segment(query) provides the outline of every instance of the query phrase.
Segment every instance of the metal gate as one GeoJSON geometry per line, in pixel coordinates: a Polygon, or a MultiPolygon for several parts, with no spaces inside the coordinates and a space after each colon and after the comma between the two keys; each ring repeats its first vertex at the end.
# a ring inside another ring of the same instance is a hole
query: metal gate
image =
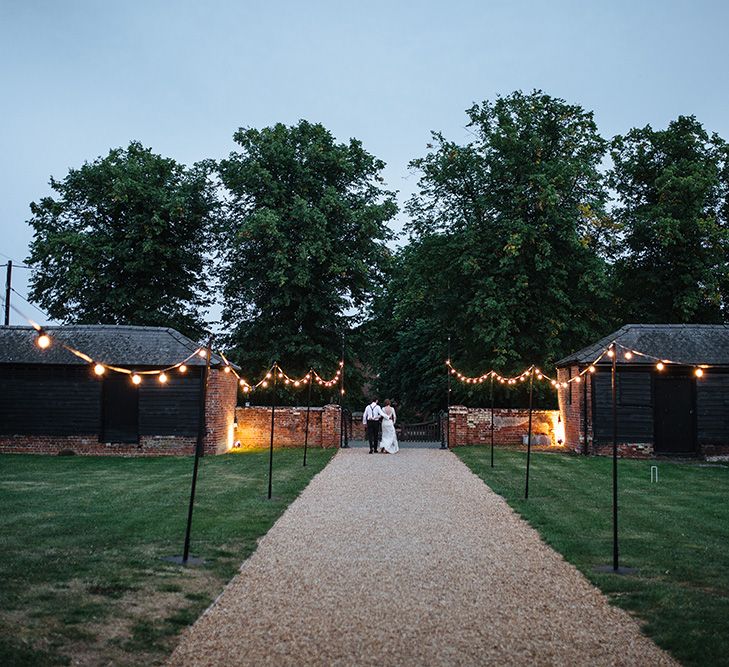
{"type": "Polygon", "coordinates": [[[435,419],[431,421],[412,423],[405,423],[397,424],[396,429],[398,440],[402,442],[441,442],[441,419],[435,419]]]}

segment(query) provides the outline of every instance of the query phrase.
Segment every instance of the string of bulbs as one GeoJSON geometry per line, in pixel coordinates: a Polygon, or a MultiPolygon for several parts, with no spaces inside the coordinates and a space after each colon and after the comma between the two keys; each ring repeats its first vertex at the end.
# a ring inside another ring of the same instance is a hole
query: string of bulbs
{"type": "MultiPolygon", "coordinates": [[[[198,348],[183,359],[176,363],[160,369],[144,370],[134,370],[105,363],[95,360],[89,355],[51,335],[40,325],[31,319],[11,304],[12,309],[29,323],[37,332],[35,343],[40,349],[45,350],[55,344],[91,365],[96,376],[100,377],[110,371],[129,375],[133,385],[141,385],[144,376],[156,376],[161,385],[169,381],[169,372],[176,371],[184,375],[188,369],[188,362],[196,356],[206,358],[208,353],[207,348],[198,348]]],[[[343,360],[339,360],[339,366],[332,378],[326,380],[313,367],[301,378],[290,377],[276,362],[267,370],[262,379],[252,384],[247,382],[236,370],[228,358],[221,352],[210,351],[223,359],[223,372],[235,374],[244,393],[249,393],[260,387],[267,388],[274,373],[288,385],[298,388],[306,385],[312,380],[322,387],[330,388],[339,382],[344,364],[343,360]]],[[[344,389],[339,390],[344,394],[344,389]]]]}
{"type": "MultiPolygon", "coordinates": [[[[278,362],[275,362],[258,382],[251,384],[240,375],[229,363],[227,359],[221,354],[226,364],[224,368],[224,372],[232,372],[236,377],[244,393],[248,393],[260,387],[267,388],[272,379],[279,379],[283,381],[284,385],[300,388],[314,382],[323,387],[329,388],[335,385],[340,381],[342,370],[344,366],[344,360],[339,360],[339,367],[330,379],[323,378],[314,368],[310,368],[305,374],[299,377],[294,377],[285,372],[278,362]]],[[[344,394],[344,389],[342,388],[340,393],[344,394]]]]}
{"type": "Polygon", "coordinates": [[[651,360],[656,370],[660,372],[665,370],[670,365],[692,367],[694,376],[700,378],[704,376],[705,370],[711,368],[712,364],[694,364],[652,355],[626,346],[614,340],[602,349],[597,357],[587,366],[576,375],[565,381],[560,381],[551,377],[533,365],[517,375],[511,376],[504,376],[492,369],[487,372],[477,376],[469,376],[461,372],[454,367],[448,358],[445,363],[451,374],[465,384],[481,384],[487,380],[492,379],[508,386],[517,384],[524,381],[532,374],[539,380],[547,381],[554,389],[566,388],[572,383],[580,383],[585,375],[596,373],[596,365],[605,357],[612,359],[622,352],[623,361],[630,361],[636,356],[651,360]]]}

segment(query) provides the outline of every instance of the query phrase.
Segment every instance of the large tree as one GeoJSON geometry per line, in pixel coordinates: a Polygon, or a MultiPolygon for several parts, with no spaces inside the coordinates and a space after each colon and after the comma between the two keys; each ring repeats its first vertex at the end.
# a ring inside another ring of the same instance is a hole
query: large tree
{"type": "Polygon", "coordinates": [[[543,93],[516,93],[471,107],[467,112],[473,140],[462,146],[434,132],[430,153],[411,164],[420,174],[420,190],[409,203],[413,247],[401,255],[400,277],[393,282],[394,316],[393,331],[399,340],[396,364],[382,373],[392,379],[390,392],[407,394],[414,402],[433,407],[444,401],[444,393],[434,396],[434,387],[441,386],[447,336],[452,336],[452,361],[464,370],[474,372],[494,367],[510,372],[535,362],[544,366],[604,331],[606,316],[605,243],[605,189],[599,166],[608,146],[599,135],[590,112],[543,93]],[[407,384],[412,368],[418,368],[419,384],[407,384]]]}
{"type": "Polygon", "coordinates": [[[654,130],[649,126],[633,129],[625,135],[614,137],[611,151],[614,164],[610,181],[619,196],[615,214],[623,229],[626,249],[615,265],[617,307],[624,320],[639,322],[723,322],[729,318],[729,213],[727,209],[727,189],[729,185],[729,163],[726,143],[716,135],[709,135],[695,117],[680,116],[664,130],[654,130]]]}
{"type": "Polygon", "coordinates": [[[131,142],[128,147],[111,150],[107,156],[71,170],[62,181],[51,178],[50,184],[56,194],[31,204],[32,217],[29,222],[34,230],[28,261],[33,267],[29,297],[47,311],[51,317],[67,323],[97,323],[171,326],[196,338],[204,329],[203,311],[209,301],[205,279],[207,239],[216,202],[205,163],[189,169],[171,159],[157,155],[137,142],[131,142]]]}
{"type": "Polygon", "coordinates": [[[393,193],[384,189],[381,174],[385,164],[366,151],[358,139],[339,144],[324,126],[302,120],[294,126],[279,124],[262,129],[241,128],[233,136],[241,148],[219,164],[220,177],[228,195],[220,243],[222,262],[219,273],[224,299],[223,322],[231,332],[232,355],[247,368],[258,369],[277,359],[296,372],[305,371],[312,364],[325,372],[334,370],[333,361],[339,358],[342,336],[356,325],[386,271],[391,255],[385,243],[393,235],[387,224],[397,211],[393,193]]]}

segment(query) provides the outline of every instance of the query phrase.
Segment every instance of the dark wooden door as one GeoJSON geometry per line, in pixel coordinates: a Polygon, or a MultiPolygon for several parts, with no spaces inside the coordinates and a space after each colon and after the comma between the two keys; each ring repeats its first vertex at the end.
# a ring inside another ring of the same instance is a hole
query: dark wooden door
{"type": "Polygon", "coordinates": [[[657,453],[690,453],[696,450],[695,407],[695,393],[693,380],[689,377],[660,377],[655,377],[654,386],[654,448],[657,453]]]}
{"type": "Polygon", "coordinates": [[[103,385],[102,412],[102,429],[101,442],[137,443],[139,439],[139,390],[131,381],[130,377],[126,374],[110,373],[104,378],[103,385]]]}

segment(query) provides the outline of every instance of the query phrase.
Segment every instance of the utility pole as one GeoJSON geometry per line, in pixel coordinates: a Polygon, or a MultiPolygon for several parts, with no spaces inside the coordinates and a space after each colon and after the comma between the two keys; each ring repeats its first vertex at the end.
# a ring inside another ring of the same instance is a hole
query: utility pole
{"type": "Polygon", "coordinates": [[[12,277],[12,260],[8,258],[6,273],[6,283],[5,306],[5,312],[4,325],[9,327],[10,323],[10,305],[12,277]]]}

